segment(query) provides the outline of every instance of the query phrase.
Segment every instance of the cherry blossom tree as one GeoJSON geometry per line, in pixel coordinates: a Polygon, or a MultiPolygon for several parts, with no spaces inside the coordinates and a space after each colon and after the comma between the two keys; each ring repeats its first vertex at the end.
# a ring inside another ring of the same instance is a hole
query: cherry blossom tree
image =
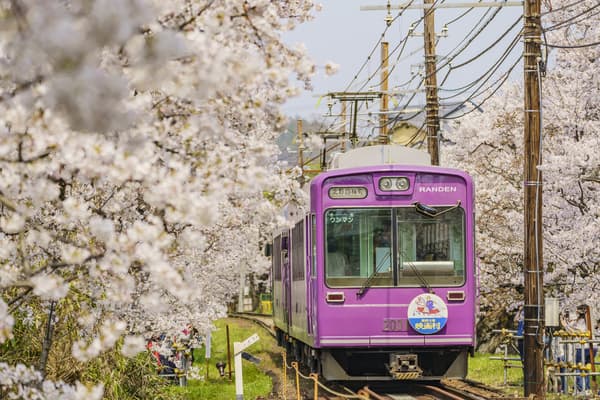
{"type": "MultiPolygon", "coordinates": [[[[277,151],[274,140],[286,122],[278,107],[298,90],[287,81],[292,74],[307,85],[314,68],[301,49],[288,48],[279,34],[310,18],[312,0],[280,1],[258,0],[73,0],[53,3],[40,0],[5,0],[0,2],[2,30],[0,34],[0,230],[0,343],[11,337],[15,314],[34,297],[53,302],[75,293],[88,299],[80,314],[81,340],[73,345],[73,355],[83,362],[114,346],[121,336],[156,329],[175,329],[191,322],[208,329],[211,321],[225,314],[224,305],[237,288],[240,267],[265,271],[267,264],[258,254],[261,233],[279,223],[276,206],[302,197],[298,185],[285,174],[273,172],[277,151]]],[[[20,383],[9,378],[23,365],[0,367],[1,386],[15,387],[20,383]]],[[[126,337],[126,354],[143,348],[139,337],[126,337]]],[[[40,380],[34,372],[27,372],[27,383],[40,380]]],[[[83,398],[79,386],[68,390],[83,398]]]]}
{"type": "MultiPolygon", "coordinates": [[[[551,48],[549,68],[542,80],[543,163],[539,168],[543,175],[544,286],[547,296],[558,297],[567,309],[584,302],[600,312],[598,299],[600,255],[596,240],[600,235],[599,203],[600,199],[600,157],[597,151],[599,147],[600,115],[598,74],[600,49],[596,46],[578,47],[583,44],[598,42],[600,38],[599,17],[589,12],[592,3],[584,1],[576,4],[560,1],[551,3],[554,11],[550,10],[544,15],[545,40],[551,45],[560,47],[551,48]]],[[[482,310],[513,309],[522,296],[517,289],[523,283],[523,174],[523,91],[521,85],[513,84],[485,104],[485,113],[473,113],[460,120],[446,135],[458,145],[449,147],[445,154],[445,163],[466,169],[475,177],[477,192],[477,243],[481,270],[482,310]]]]}

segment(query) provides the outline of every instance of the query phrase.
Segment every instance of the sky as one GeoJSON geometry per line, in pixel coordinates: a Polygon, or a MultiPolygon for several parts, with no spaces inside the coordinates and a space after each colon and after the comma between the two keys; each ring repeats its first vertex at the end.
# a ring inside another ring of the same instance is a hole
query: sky
{"type": "MultiPolygon", "coordinates": [[[[319,101],[320,96],[333,91],[352,91],[378,89],[381,74],[378,70],[381,52],[379,42],[386,26],[385,22],[386,10],[368,11],[361,10],[361,6],[386,6],[387,0],[323,0],[321,12],[314,12],[315,18],[310,22],[300,25],[293,31],[285,34],[284,40],[291,45],[302,43],[317,66],[312,92],[304,92],[298,97],[290,99],[283,108],[287,116],[321,120],[328,110],[326,97],[319,101]],[[338,73],[333,76],[326,76],[324,66],[328,61],[340,65],[338,73]],[[371,59],[366,59],[372,51],[371,59]],[[362,71],[357,75],[362,65],[362,71]]],[[[516,46],[488,81],[479,76],[491,69],[517,35],[523,23],[517,20],[522,13],[522,7],[504,7],[488,22],[497,7],[465,8],[440,8],[435,11],[435,32],[441,35],[444,25],[448,23],[448,36],[439,38],[435,52],[441,57],[453,54],[464,47],[477,32],[481,31],[469,45],[450,64],[459,65],[475,57],[498,40],[511,25],[516,24],[510,32],[488,51],[464,66],[452,70],[439,93],[442,103],[455,104],[465,100],[481,83],[483,88],[491,85],[515,63],[522,53],[522,43],[518,40],[516,46]],[[457,88],[477,81],[476,85],[462,94],[457,88]]],[[[423,38],[422,9],[407,10],[391,24],[385,34],[390,50],[390,67],[396,65],[390,75],[389,87],[400,86],[399,90],[414,90],[421,77],[423,58],[423,38]],[[418,23],[414,30],[417,35],[401,41],[406,37],[411,23],[418,23]]],[[[510,81],[522,79],[522,64],[517,64],[509,77],[510,81]]],[[[424,95],[418,91],[409,107],[418,107],[424,103],[424,95]]],[[[390,106],[400,107],[407,98],[399,97],[390,101],[390,106]]],[[[442,81],[446,69],[438,72],[438,84],[442,81]]],[[[437,0],[436,4],[457,2],[457,0],[437,0]]],[[[333,113],[339,112],[339,104],[333,103],[333,113]]],[[[400,11],[391,9],[391,17],[396,17],[400,11]]],[[[379,104],[371,104],[371,111],[377,111],[379,104]]],[[[400,4],[400,0],[391,1],[392,6],[400,4]]],[[[472,99],[475,104],[484,96],[472,99]]],[[[438,63],[444,62],[445,58],[439,58],[438,63]]],[[[362,115],[363,122],[369,117],[362,115]]],[[[413,0],[415,5],[421,0],[413,0]]]]}

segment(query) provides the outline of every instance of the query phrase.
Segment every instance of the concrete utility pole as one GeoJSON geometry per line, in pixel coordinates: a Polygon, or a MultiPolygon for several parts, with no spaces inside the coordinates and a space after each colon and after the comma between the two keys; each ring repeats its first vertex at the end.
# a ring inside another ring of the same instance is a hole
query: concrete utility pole
{"type": "MultiPolygon", "coordinates": [[[[432,165],[439,165],[439,106],[436,71],[437,69],[435,44],[436,40],[434,16],[434,9],[430,7],[424,9],[424,33],[425,67],[426,109],[426,123],[428,150],[432,165]]],[[[429,5],[433,4],[433,0],[424,0],[424,5],[429,5]]]]}
{"type": "Polygon", "coordinates": [[[388,132],[388,120],[387,116],[389,95],[388,92],[388,79],[389,73],[388,68],[389,50],[389,46],[388,42],[381,42],[381,85],[380,89],[382,94],[381,98],[380,107],[381,112],[380,117],[380,125],[379,144],[385,144],[389,143],[388,132]]]}
{"type": "Polygon", "coordinates": [[[543,259],[542,215],[542,175],[538,168],[541,163],[541,103],[540,99],[541,77],[540,65],[541,61],[541,0],[524,0],[524,84],[525,88],[524,99],[524,259],[524,278],[525,292],[524,313],[524,397],[532,395],[539,399],[545,398],[543,343],[544,328],[543,259]]]}

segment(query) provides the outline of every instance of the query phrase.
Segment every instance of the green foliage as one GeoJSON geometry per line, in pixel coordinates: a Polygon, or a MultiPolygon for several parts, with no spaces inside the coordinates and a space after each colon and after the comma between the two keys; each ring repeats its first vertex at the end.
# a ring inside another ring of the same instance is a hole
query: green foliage
{"type": "Polygon", "coordinates": [[[124,400],[145,399],[153,399],[162,400],[179,398],[170,393],[169,384],[165,379],[157,375],[155,363],[148,353],[142,353],[133,358],[124,357],[117,350],[113,350],[87,363],[80,374],[80,379],[85,382],[104,382],[104,399],[124,400]]]}
{"type": "MultiPolygon", "coordinates": [[[[163,378],[157,376],[155,366],[149,354],[143,353],[132,359],[122,356],[117,348],[104,353],[100,356],[86,363],[80,362],[73,357],[71,351],[74,341],[79,339],[80,331],[77,320],[82,311],[82,300],[72,293],[56,304],[51,346],[46,367],[46,378],[53,381],[63,381],[69,384],[79,381],[85,384],[104,384],[105,392],[104,399],[111,400],[157,399],[176,398],[169,393],[167,384],[163,378]]],[[[49,304],[35,299],[31,299],[14,313],[15,321],[13,332],[13,338],[0,345],[0,361],[13,365],[20,363],[39,369],[43,343],[47,327],[49,304]]]]}

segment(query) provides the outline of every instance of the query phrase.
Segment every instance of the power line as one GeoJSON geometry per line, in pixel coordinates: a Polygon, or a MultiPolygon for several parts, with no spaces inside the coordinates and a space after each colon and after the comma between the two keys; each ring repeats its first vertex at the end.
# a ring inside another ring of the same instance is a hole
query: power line
{"type": "Polygon", "coordinates": [[[552,9],[541,14],[542,16],[546,16],[549,14],[561,11],[573,7],[582,3],[585,3],[586,0],[579,0],[574,2],[563,6],[556,9],[552,9]]]}
{"type": "Polygon", "coordinates": [[[520,31],[515,37],[501,56],[495,63],[491,65],[489,69],[475,79],[463,89],[452,95],[445,97],[441,98],[441,100],[445,100],[456,97],[461,94],[462,94],[472,87],[479,83],[483,78],[487,76],[487,78],[481,83],[485,83],[507,58],[510,54],[516,47],[519,42],[521,36],[520,31]]]}
{"type": "MultiPolygon", "coordinates": [[[[469,63],[468,62],[460,64],[461,65],[452,67],[451,61],[464,51],[483,31],[491,22],[497,15],[500,9],[498,9],[493,15],[488,18],[484,23],[471,38],[467,36],[473,33],[481,21],[477,23],[461,43],[452,50],[453,51],[457,49],[468,37],[469,41],[456,53],[443,57],[446,61],[438,66],[435,73],[439,72],[441,69],[449,65],[450,70],[455,69],[459,68],[469,63]]],[[[502,37],[504,37],[523,17],[519,17],[515,22],[505,33],[502,37]]],[[[407,82],[403,85],[406,85],[413,81],[415,77],[413,77],[407,82]]],[[[444,82],[447,79],[451,71],[449,71],[444,78],[444,82]]],[[[482,55],[488,49],[473,58],[475,59],[482,55]]],[[[500,41],[499,39],[494,45],[500,41]]],[[[488,10],[486,14],[490,11],[488,10]]]]}
{"type": "MultiPolygon", "coordinates": [[[[453,71],[475,61],[495,47],[511,31],[522,18],[520,17],[505,31],[501,37],[475,56],[457,66],[452,66],[451,61],[455,59],[470,46],[482,32],[486,29],[499,13],[502,8],[499,4],[499,8],[486,18],[478,21],[467,35],[447,56],[440,58],[445,61],[439,65],[433,73],[437,73],[444,68],[449,67],[441,84],[445,83],[448,78],[453,71]]],[[[518,42],[513,41],[501,57],[482,74],[479,79],[487,77],[483,82],[477,81],[472,82],[460,88],[452,89],[439,89],[447,91],[457,91],[460,93],[444,98],[447,99],[455,97],[474,87],[477,83],[481,83],[469,96],[468,100],[481,95],[481,89],[506,60],[518,42]]],[[[408,33],[394,48],[388,58],[397,52],[396,60],[389,71],[389,76],[399,64],[405,51],[409,35],[408,33]]],[[[346,91],[354,84],[382,41],[391,24],[389,23],[375,46],[350,83],[346,87],[346,91]]],[[[401,118],[397,115],[389,120],[384,124],[395,126],[398,122],[410,120],[422,113],[418,112],[411,116],[401,118]]],[[[406,100],[406,93],[394,100],[405,104],[402,108],[407,108],[417,95],[417,90],[406,100]]],[[[381,64],[365,81],[361,83],[359,91],[364,89],[373,79],[381,68],[381,64]]],[[[492,89],[499,80],[503,84],[519,59],[506,73],[484,90],[492,89]]],[[[449,24],[455,23],[469,13],[475,7],[471,7],[465,12],[447,23],[449,24]]],[[[410,85],[420,75],[416,74],[406,82],[395,86],[404,87],[410,85]]],[[[433,11],[436,7],[430,7],[421,18],[416,21],[414,25],[419,25],[423,21],[426,14],[433,11]]],[[[363,103],[354,105],[353,112],[357,113],[365,107],[363,103]]],[[[420,88],[427,77],[423,75],[415,88],[420,88]]],[[[335,125],[339,119],[338,115],[330,125],[335,125]]],[[[393,20],[399,18],[405,8],[393,20]]],[[[492,10],[488,10],[483,16],[487,16],[492,10]]],[[[446,0],[435,0],[439,3],[446,0]]],[[[326,124],[323,120],[321,127],[326,124]]]]}
{"type": "MultiPolygon", "coordinates": [[[[379,39],[361,66],[351,82],[347,85],[344,91],[348,91],[352,84],[358,79],[358,75],[361,73],[364,68],[368,63],[375,52],[378,48],[390,27],[404,12],[406,10],[401,10],[391,21],[390,23],[386,23],[386,26],[379,39]]],[[[411,5],[414,0],[411,0],[410,3],[411,5]]]]}
{"type": "Polygon", "coordinates": [[[500,37],[489,46],[478,54],[470,59],[460,64],[451,66],[451,69],[457,69],[467,65],[477,59],[497,45],[500,41],[506,37],[511,30],[523,19],[520,15],[519,17],[500,37]]]}
{"type": "MultiPolygon", "coordinates": [[[[519,57],[519,58],[504,75],[499,85],[486,97],[482,101],[476,105],[473,103],[474,107],[469,111],[457,116],[449,117],[447,116],[461,108],[457,107],[449,112],[445,114],[439,118],[446,120],[458,119],[472,112],[477,109],[480,109],[483,104],[490,98],[498,92],[498,91],[504,84],[512,72],[513,69],[518,65],[522,58],[523,57],[519,57]]],[[[474,99],[489,89],[488,87],[487,89],[474,96],[470,96],[468,99],[463,102],[463,105],[468,102],[472,103],[472,99],[474,99]]]]}
{"type": "Polygon", "coordinates": [[[591,47],[595,46],[600,45],[600,41],[596,42],[578,45],[562,45],[546,43],[545,44],[547,47],[556,48],[568,49],[583,48],[591,47]]]}
{"type": "MultiPolygon", "coordinates": [[[[401,50],[397,57],[396,61],[389,72],[390,76],[397,64],[397,63],[403,52],[407,42],[411,35],[410,29],[405,36],[401,40],[391,51],[388,57],[389,58],[402,46],[401,50]]],[[[428,14],[435,12],[433,7],[427,11],[417,20],[412,23],[411,26],[418,27],[428,14]]],[[[371,75],[358,91],[361,91],[367,85],[369,81],[375,77],[381,66],[379,66],[371,75]]],[[[445,0],[435,0],[434,5],[440,2],[440,4],[445,2],[445,0]]],[[[408,4],[412,4],[413,0],[408,4]]],[[[401,11],[402,13],[406,8],[401,11]]]]}
{"type": "Polygon", "coordinates": [[[564,25],[569,23],[570,22],[575,21],[576,24],[575,20],[580,17],[599,7],[600,7],[600,3],[599,3],[594,6],[587,9],[563,21],[561,21],[551,26],[544,28],[544,32],[549,32],[554,30],[559,29],[564,25]]]}

